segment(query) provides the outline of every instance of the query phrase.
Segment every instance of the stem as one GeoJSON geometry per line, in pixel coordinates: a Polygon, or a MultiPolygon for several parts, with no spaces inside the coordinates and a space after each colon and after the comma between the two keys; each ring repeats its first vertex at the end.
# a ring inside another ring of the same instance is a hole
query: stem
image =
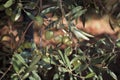
{"type": "Polygon", "coordinates": [[[4,76],[5,78],[5,76],[12,67],[12,66],[11,64],[1,77],[0,80],[4,79],[3,78],[4,76]]]}
{"type": "Polygon", "coordinates": [[[65,12],[63,8],[62,7],[62,0],[59,0],[59,4],[62,14],[63,19],[65,16],[65,12]]]}

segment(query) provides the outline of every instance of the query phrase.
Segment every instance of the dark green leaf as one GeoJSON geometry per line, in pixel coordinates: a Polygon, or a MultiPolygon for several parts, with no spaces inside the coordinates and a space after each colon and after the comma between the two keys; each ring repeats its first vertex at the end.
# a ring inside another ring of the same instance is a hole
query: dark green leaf
{"type": "Polygon", "coordinates": [[[36,3],[31,1],[32,2],[27,3],[24,8],[27,9],[35,9],[36,5],[37,7],[36,3]]]}
{"type": "Polygon", "coordinates": [[[31,14],[31,13],[24,10],[24,11],[30,19],[35,20],[35,16],[31,14]]]}
{"type": "Polygon", "coordinates": [[[82,71],[83,71],[88,68],[88,64],[82,63],[83,64],[79,66],[81,72],[82,71]]]}
{"type": "Polygon", "coordinates": [[[74,8],[67,14],[66,13],[66,17],[70,17],[70,16],[75,14],[79,11],[81,11],[82,7],[80,6],[78,6],[74,8]]]}
{"type": "Polygon", "coordinates": [[[72,16],[72,20],[73,20],[79,17],[86,12],[86,8],[85,10],[82,10],[78,12],[74,15],[72,16]]]}
{"type": "Polygon", "coordinates": [[[49,7],[43,10],[42,9],[41,15],[44,15],[54,10],[58,9],[58,7],[54,6],[53,7],[49,7]]]}

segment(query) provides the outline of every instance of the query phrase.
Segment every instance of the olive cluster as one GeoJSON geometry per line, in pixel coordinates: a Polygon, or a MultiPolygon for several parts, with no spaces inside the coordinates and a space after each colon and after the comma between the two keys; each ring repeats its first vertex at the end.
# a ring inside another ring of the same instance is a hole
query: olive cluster
{"type": "Polygon", "coordinates": [[[45,32],[45,39],[48,40],[52,40],[50,39],[54,40],[54,42],[59,44],[60,43],[64,44],[65,45],[72,45],[73,42],[72,41],[69,36],[65,35],[56,35],[55,37],[54,32],[54,31],[49,30],[45,32]]]}

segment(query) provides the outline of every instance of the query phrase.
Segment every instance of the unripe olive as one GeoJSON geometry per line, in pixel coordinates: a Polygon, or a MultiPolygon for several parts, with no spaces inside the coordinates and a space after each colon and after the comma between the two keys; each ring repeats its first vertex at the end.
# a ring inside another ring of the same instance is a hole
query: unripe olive
{"type": "Polygon", "coordinates": [[[45,34],[45,38],[48,40],[52,39],[54,35],[54,32],[52,31],[46,31],[45,34]]]}
{"type": "Polygon", "coordinates": [[[68,36],[64,36],[62,40],[64,44],[67,44],[70,40],[68,36]]]}
{"type": "Polygon", "coordinates": [[[81,64],[80,60],[74,60],[72,64],[74,67],[80,65],[81,65],[81,64]]]}
{"type": "Polygon", "coordinates": [[[70,45],[68,46],[72,45],[72,41],[71,40],[67,42],[66,41],[66,45],[70,45]]]}
{"type": "Polygon", "coordinates": [[[54,37],[55,42],[59,43],[63,42],[62,41],[63,36],[61,35],[57,35],[59,36],[54,37]]]}
{"type": "Polygon", "coordinates": [[[35,18],[34,23],[36,27],[41,27],[43,23],[43,18],[41,16],[37,15],[35,18]]]}

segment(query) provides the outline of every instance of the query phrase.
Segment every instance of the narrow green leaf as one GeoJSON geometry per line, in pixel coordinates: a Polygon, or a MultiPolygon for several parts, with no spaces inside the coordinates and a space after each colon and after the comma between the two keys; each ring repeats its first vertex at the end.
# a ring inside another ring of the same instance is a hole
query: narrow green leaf
{"type": "Polygon", "coordinates": [[[22,78],[23,80],[27,78],[29,75],[29,73],[25,73],[23,77],[22,78]]]}
{"type": "Polygon", "coordinates": [[[68,72],[68,70],[66,68],[62,67],[58,67],[58,70],[61,72],[68,72]]]}
{"type": "Polygon", "coordinates": [[[111,75],[110,76],[115,80],[118,80],[116,75],[115,74],[115,73],[108,69],[107,68],[107,73],[111,75]]]}
{"type": "Polygon", "coordinates": [[[31,14],[31,13],[24,10],[24,11],[30,19],[35,20],[35,16],[31,14]]]}
{"type": "Polygon", "coordinates": [[[54,60],[49,57],[45,56],[44,58],[43,56],[43,61],[44,61],[49,64],[56,64],[54,60]]]}
{"type": "Polygon", "coordinates": [[[69,68],[70,70],[71,68],[70,61],[66,54],[64,54],[66,64],[69,68]]]}
{"type": "Polygon", "coordinates": [[[41,79],[38,74],[34,71],[32,71],[32,75],[35,80],[41,80],[41,79]]]}
{"type": "Polygon", "coordinates": [[[26,66],[22,66],[19,71],[19,75],[20,74],[25,71],[26,68],[24,67],[26,66]]]}
{"type": "Polygon", "coordinates": [[[17,14],[15,15],[15,19],[14,20],[16,21],[20,18],[21,14],[21,8],[19,8],[17,14]]]}
{"type": "Polygon", "coordinates": [[[17,54],[13,56],[12,61],[13,67],[15,71],[17,74],[22,73],[19,71],[23,71],[22,70],[23,63],[17,58],[19,57],[16,57],[17,54]]]}
{"type": "Polygon", "coordinates": [[[31,63],[30,66],[31,67],[35,66],[39,61],[41,58],[41,56],[39,55],[35,55],[33,58],[31,63]]]}
{"type": "Polygon", "coordinates": [[[103,56],[102,56],[95,58],[91,59],[91,61],[92,65],[101,64],[104,60],[105,62],[105,57],[103,56]]]}
{"type": "Polygon", "coordinates": [[[31,77],[30,75],[29,80],[35,80],[32,75],[31,77]]]}
{"type": "Polygon", "coordinates": [[[90,37],[94,37],[94,36],[85,32],[80,30],[80,32],[86,36],[90,37]]]}
{"type": "Polygon", "coordinates": [[[10,7],[13,3],[13,0],[8,0],[4,5],[5,9],[6,8],[10,7]]]}
{"type": "Polygon", "coordinates": [[[74,80],[72,75],[70,75],[70,80],[74,80]]]}
{"type": "Polygon", "coordinates": [[[65,65],[64,64],[63,60],[59,60],[59,62],[61,65],[65,65]]]}
{"type": "Polygon", "coordinates": [[[120,40],[119,38],[116,42],[117,47],[120,48],[120,40]]]}
{"type": "Polygon", "coordinates": [[[85,40],[89,40],[89,38],[87,36],[80,32],[80,30],[78,30],[75,26],[71,26],[71,30],[75,35],[78,39],[82,39],[81,38],[85,40]]]}
{"type": "Polygon", "coordinates": [[[70,47],[69,47],[65,49],[65,54],[68,56],[72,54],[73,49],[70,47]]]}
{"type": "Polygon", "coordinates": [[[19,61],[27,67],[28,67],[28,66],[21,55],[19,54],[15,54],[15,56],[18,60],[19,61]]]}
{"type": "Polygon", "coordinates": [[[85,10],[81,10],[74,15],[72,16],[72,20],[73,20],[79,17],[86,12],[86,8],[85,10]]]}
{"type": "Polygon", "coordinates": [[[108,61],[108,64],[112,62],[116,57],[118,55],[115,54],[111,56],[108,61]]]}
{"type": "Polygon", "coordinates": [[[57,73],[55,74],[54,75],[53,80],[59,80],[59,74],[57,73]]]}
{"type": "Polygon", "coordinates": [[[95,76],[95,73],[93,72],[90,73],[85,76],[86,80],[87,78],[91,78],[95,76]]]}
{"type": "Polygon", "coordinates": [[[19,68],[17,64],[16,65],[16,61],[12,60],[13,67],[16,73],[19,73],[19,68]]]}
{"type": "Polygon", "coordinates": [[[103,80],[103,77],[101,72],[98,76],[98,78],[99,80],[103,80]]]}
{"type": "Polygon", "coordinates": [[[75,14],[75,13],[82,10],[82,6],[78,6],[74,8],[73,8],[71,12],[73,13],[71,14],[75,14]]]}
{"type": "Polygon", "coordinates": [[[65,64],[66,64],[63,54],[59,49],[58,52],[61,58],[64,63],[65,64]]]}
{"type": "Polygon", "coordinates": [[[12,74],[11,79],[12,80],[18,80],[18,74],[12,74]]]}
{"type": "Polygon", "coordinates": [[[73,8],[70,12],[66,14],[66,17],[68,17],[76,13],[82,9],[82,7],[80,6],[76,6],[78,7],[73,8]]]}
{"type": "Polygon", "coordinates": [[[12,80],[18,80],[17,75],[19,74],[14,73],[16,74],[12,74],[11,77],[12,80]]]}
{"type": "Polygon", "coordinates": [[[41,15],[44,15],[50,12],[59,8],[60,7],[53,6],[51,7],[49,7],[43,10],[42,9],[41,15]]]}
{"type": "Polygon", "coordinates": [[[39,66],[35,65],[31,67],[29,67],[26,71],[27,73],[31,73],[30,72],[37,69],[38,67],[39,66]]]}

